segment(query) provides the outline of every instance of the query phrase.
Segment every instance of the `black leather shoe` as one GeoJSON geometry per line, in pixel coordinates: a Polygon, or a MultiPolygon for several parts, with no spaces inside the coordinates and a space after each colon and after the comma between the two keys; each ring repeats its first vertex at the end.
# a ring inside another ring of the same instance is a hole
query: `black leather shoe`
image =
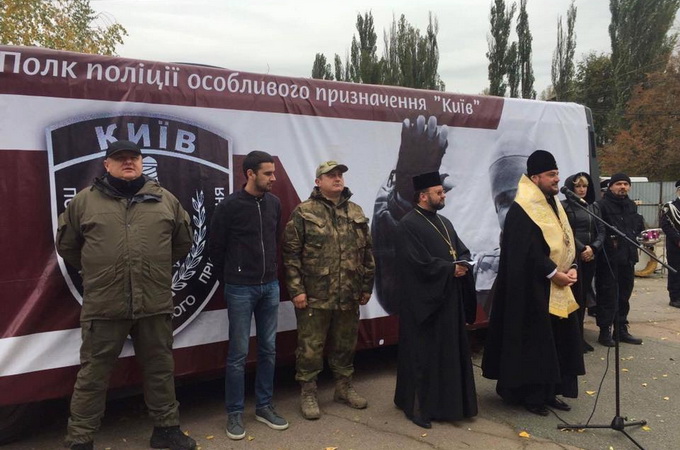
{"type": "Polygon", "coordinates": [[[546,407],[545,405],[527,404],[524,405],[524,406],[526,410],[534,414],[541,416],[547,416],[549,415],[549,411],[546,407]]]}
{"type": "Polygon", "coordinates": [[[640,345],[643,343],[643,339],[637,338],[632,335],[626,330],[622,329],[623,330],[620,330],[619,338],[620,342],[622,342],[635,345],[640,345]]]}
{"type": "Polygon", "coordinates": [[[669,304],[671,307],[680,308],[680,300],[675,300],[677,301],[670,301],[669,304]]]}
{"type": "Polygon", "coordinates": [[[152,435],[150,439],[150,447],[156,449],[185,450],[192,450],[196,449],[197,445],[195,440],[186,435],[181,431],[179,426],[172,426],[168,427],[154,427],[152,435]]]}
{"type": "Polygon", "coordinates": [[[94,446],[93,445],[93,441],[89,441],[91,442],[84,443],[72,444],[70,447],[71,450],[93,450],[94,446]]]}
{"type": "Polygon", "coordinates": [[[594,351],[594,347],[593,347],[588,343],[584,340],[583,343],[583,349],[584,353],[585,353],[589,352],[594,351]]]}
{"type": "Polygon", "coordinates": [[[548,402],[547,401],[547,405],[553,408],[563,411],[570,411],[571,407],[566,403],[560,399],[556,397],[553,398],[553,399],[548,402]]]}

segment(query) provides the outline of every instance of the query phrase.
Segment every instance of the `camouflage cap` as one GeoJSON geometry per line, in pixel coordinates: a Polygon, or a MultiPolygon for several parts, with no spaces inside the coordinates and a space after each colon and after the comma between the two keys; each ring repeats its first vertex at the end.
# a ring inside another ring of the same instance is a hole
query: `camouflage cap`
{"type": "Polygon", "coordinates": [[[323,174],[329,173],[331,171],[337,168],[343,173],[348,171],[348,167],[346,165],[338,163],[339,162],[331,160],[323,163],[318,166],[316,170],[316,178],[319,178],[323,174]]]}

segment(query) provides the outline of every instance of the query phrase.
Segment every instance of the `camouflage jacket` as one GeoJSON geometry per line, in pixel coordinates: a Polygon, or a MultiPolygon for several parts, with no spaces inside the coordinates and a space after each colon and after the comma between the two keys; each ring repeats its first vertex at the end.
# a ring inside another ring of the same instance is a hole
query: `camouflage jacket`
{"type": "Polygon", "coordinates": [[[297,206],[293,212],[284,232],[283,255],[288,292],[292,298],[306,292],[309,306],[313,308],[350,310],[359,306],[358,301],[363,293],[372,293],[375,265],[372,253],[372,244],[367,219],[360,206],[350,201],[351,193],[346,187],[337,205],[322,196],[318,188],[314,188],[310,198],[297,206]]]}

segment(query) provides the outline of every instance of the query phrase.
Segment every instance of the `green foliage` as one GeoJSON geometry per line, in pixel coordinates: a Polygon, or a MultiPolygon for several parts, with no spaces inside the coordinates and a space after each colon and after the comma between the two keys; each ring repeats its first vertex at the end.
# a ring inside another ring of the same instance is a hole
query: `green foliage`
{"type": "Polygon", "coordinates": [[[572,101],[573,85],[575,71],[574,58],[576,43],[576,39],[574,31],[577,10],[573,0],[567,12],[567,29],[565,34],[562,25],[562,17],[560,16],[557,23],[557,44],[553,55],[551,73],[551,78],[555,96],[558,101],[572,101]]]}
{"type": "Polygon", "coordinates": [[[0,43],[10,45],[38,46],[61,50],[108,55],[114,55],[116,46],[123,43],[123,37],[127,35],[125,28],[117,23],[101,24],[106,19],[91,8],[89,0],[1,0],[0,5],[0,43]]]}
{"type": "Polygon", "coordinates": [[[610,0],[611,22],[609,28],[609,32],[612,49],[611,59],[615,85],[616,107],[619,112],[623,111],[634,86],[645,79],[646,74],[654,71],[665,66],[677,38],[677,33],[669,34],[680,4],[680,0],[610,0]]]}
{"type": "MultiPolygon", "coordinates": [[[[384,31],[384,42],[385,46],[383,58],[377,59],[377,41],[372,14],[368,12],[357,16],[357,33],[353,38],[344,65],[339,55],[335,54],[334,63],[335,80],[362,83],[395,85],[415,88],[443,90],[445,86],[438,74],[439,51],[437,41],[438,25],[436,19],[430,14],[428,28],[424,35],[407,21],[403,14],[398,21],[394,18],[388,32],[384,31]]],[[[324,72],[313,70],[312,76],[319,79],[324,72]]],[[[321,56],[325,62],[323,54],[316,54],[315,67],[321,56]]]]}
{"type": "Polygon", "coordinates": [[[516,10],[516,5],[514,2],[510,7],[506,8],[504,0],[494,0],[490,13],[490,34],[487,38],[488,46],[488,51],[486,55],[489,60],[488,75],[490,83],[489,88],[489,95],[505,96],[507,85],[504,80],[505,76],[508,71],[507,65],[508,61],[507,53],[510,28],[514,14],[516,10]]]}
{"type": "Polygon", "coordinates": [[[521,78],[519,57],[518,52],[518,42],[513,42],[510,46],[506,55],[506,64],[507,70],[508,86],[510,89],[510,98],[518,98],[520,93],[519,87],[521,78]]]}
{"type": "Polygon", "coordinates": [[[393,19],[389,33],[385,32],[385,48],[384,55],[381,60],[384,76],[380,84],[385,84],[433,90],[444,90],[445,86],[438,73],[439,52],[437,40],[438,28],[438,21],[430,13],[428,27],[425,35],[421,36],[420,30],[412,26],[402,14],[398,23],[393,19]]]}
{"type": "Polygon", "coordinates": [[[333,80],[333,74],[331,68],[331,64],[327,62],[326,58],[322,53],[317,53],[313,64],[312,73],[312,78],[329,80],[333,80]]]}
{"type": "Polygon", "coordinates": [[[518,36],[517,53],[517,61],[521,83],[521,98],[536,99],[536,92],[533,87],[534,79],[531,57],[532,57],[532,36],[529,27],[528,15],[526,11],[526,6],[527,0],[520,0],[520,8],[517,21],[516,31],[518,36]]]}
{"type": "Polygon", "coordinates": [[[613,82],[613,69],[610,55],[591,53],[584,56],[577,66],[574,87],[565,94],[570,99],[578,103],[588,106],[592,111],[594,126],[596,133],[596,145],[600,148],[612,140],[617,131],[615,124],[615,94],[613,82]]]}

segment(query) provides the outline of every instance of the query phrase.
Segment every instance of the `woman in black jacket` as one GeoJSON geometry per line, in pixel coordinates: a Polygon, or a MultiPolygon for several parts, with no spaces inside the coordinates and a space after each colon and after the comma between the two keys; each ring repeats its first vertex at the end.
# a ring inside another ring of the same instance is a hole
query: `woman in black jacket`
{"type": "MultiPolygon", "coordinates": [[[[579,307],[578,316],[582,334],[586,306],[592,307],[596,301],[593,289],[593,280],[596,268],[595,258],[602,245],[604,234],[604,226],[580,207],[567,200],[563,200],[562,203],[567,215],[574,234],[578,263],[578,282],[571,287],[579,307]]],[[[589,174],[583,171],[568,177],[565,181],[566,187],[588,203],[587,209],[599,216],[599,210],[595,203],[595,187],[589,174]]],[[[593,347],[583,339],[584,352],[592,351],[593,347]]]]}

